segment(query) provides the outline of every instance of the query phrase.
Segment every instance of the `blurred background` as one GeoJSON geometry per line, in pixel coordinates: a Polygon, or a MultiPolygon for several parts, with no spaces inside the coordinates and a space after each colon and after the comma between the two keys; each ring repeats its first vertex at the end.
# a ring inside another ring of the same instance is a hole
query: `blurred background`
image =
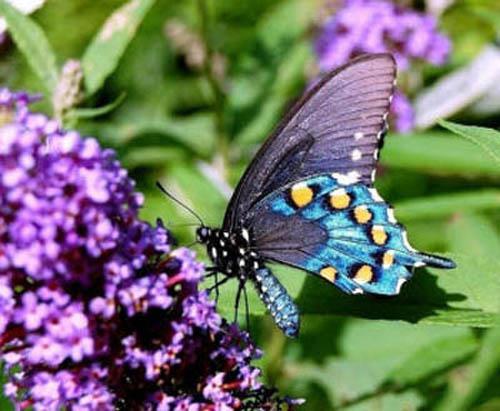
{"type": "MultiPolygon", "coordinates": [[[[268,382],[277,386],[283,394],[308,399],[303,410],[500,410],[500,336],[497,328],[500,290],[500,136],[495,130],[500,124],[500,3],[496,0],[386,0],[245,0],[123,1],[59,0],[9,1],[33,19],[47,37],[60,73],[58,87],[51,97],[36,71],[12,39],[4,22],[0,22],[0,84],[46,96],[36,107],[86,134],[96,136],[104,146],[114,148],[146,197],[143,218],[153,221],[161,217],[183,245],[194,240],[194,219],[165,197],[153,186],[157,179],[202,216],[207,225],[219,226],[231,192],[255,151],[303,90],[322,74],[363,53],[390,51],[398,62],[398,87],[390,113],[391,128],[382,151],[376,186],[384,198],[395,206],[397,219],[407,226],[411,243],[418,249],[441,253],[455,259],[459,268],[449,271],[419,270],[397,298],[350,297],[299,271],[276,266],[276,273],[297,301],[303,314],[301,337],[294,341],[285,339],[274,326],[255,294],[251,292],[251,332],[264,353],[261,364],[268,382]],[[83,65],[83,84],[79,70],[83,65]]],[[[234,286],[221,289],[220,311],[232,320],[234,286]]],[[[206,259],[203,249],[197,249],[201,259],[206,259]]]]}

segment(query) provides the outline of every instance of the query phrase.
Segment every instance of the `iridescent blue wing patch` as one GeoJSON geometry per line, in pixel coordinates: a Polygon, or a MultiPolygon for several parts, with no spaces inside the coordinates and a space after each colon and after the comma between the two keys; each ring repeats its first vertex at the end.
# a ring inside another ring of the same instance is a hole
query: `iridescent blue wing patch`
{"type": "Polygon", "coordinates": [[[355,173],[345,174],[334,173],[315,176],[289,185],[265,197],[252,211],[249,226],[253,227],[255,242],[262,257],[299,268],[318,275],[348,293],[354,294],[363,292],[387,295],[398,294],[402,285],[412,274],[413,268],[428,265],[443,268],[451,268],[455,265],[449,260],[416,251],[408,242],[405,229],[395,219],[393,210],[380,196],[376,190],[359,182],[355,173]],[[270,223],[275,218],[278,223],[270,223]]]}

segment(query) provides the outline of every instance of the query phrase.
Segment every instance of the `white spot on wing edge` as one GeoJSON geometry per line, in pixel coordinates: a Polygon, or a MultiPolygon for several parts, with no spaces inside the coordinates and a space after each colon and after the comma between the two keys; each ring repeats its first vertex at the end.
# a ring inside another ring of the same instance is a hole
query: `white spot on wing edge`
{"type": "Polygon", "coordinates": [[[349,185],[354,184],[358,182],[360,177],[360,173],[358,171],[352,170],[354,171],[351,171],[346,174],[336,173],[332,173],[332,176],[339,184],[344,185],[349,185]]]}
{"type": "Polygon", "coordinates": [[[368,190],[370,193],[373,200],[377,202],[381,202],[385,201],[383,199],[375,188],[369,188],[368,190]]]}
{"type": "Polygon", "coordinates": [[[402,232],[402,239],[404,246],[408,249],[413,252],[417,252],[417,250],[413,248],[410,244],[408,240],[407,233],[404,229],[402,232]]]}
{"type": "Polygon", "coordinates": [[[371,181],[374,182],[376,177],[376,169],[374,168],[371,173],[371,181]]]}
{"type": "Polygon", "coordinates": [[[308,184],[306,182],[302,181],[294,184],[293,183],[292,190],[294,190],[302,188],[307,188],[308,186],[308,184]]]}
{"type": "Polygon", "coordinates": [[[387,217],[389,222],[394,224],[398,222],[397,221],[395,217],[394,210],[392,208],[388,208],[387,211],[387,217]]]}
{"type": "Polygon", "coordinates": [[[361,159],[362,157],[362,152],[358,149],[354,149],[352,152],[351,157],[353,161],[357,161],[361,159]]]}
{"type": "Polygon", "coordinates": [[[407,280],[404,278],[399,278],[396,285],[396,293],[399,294],[402,286],[407,280]]]}
{"type": "Polygon", "coordinates": [[[353,290],[352,294],[363,294],[364,292],[361,288],[357,288],[353,290]]]}
{"type": "Polygon", "coordinates": [[[338,188],[330,192],[330,196],[337,196],[344,195],[346,194],[346,190],[343,188],[338,188]]]}

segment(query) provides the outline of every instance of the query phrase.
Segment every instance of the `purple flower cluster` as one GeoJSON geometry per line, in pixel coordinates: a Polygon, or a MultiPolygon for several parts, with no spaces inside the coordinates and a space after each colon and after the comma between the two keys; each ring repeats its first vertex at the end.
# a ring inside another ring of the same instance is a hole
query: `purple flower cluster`
{"type": "Polygon", "coordinates": [[[188,249],[172,249],[171,236],[160,222],[155,228],[137,218],[143,197],[134,191],[134,184],[110,150],[102,149],[94,138],[81,138],[78,133],[61,129],[57,122],[28,110],[30,99],[27,95],[0,88],[0,358],[9,379],[4,392],[20,409],[49,410],[231,410],[254,404],[262,410],[274,400],[273,394],[258,382],[259,370],[249,363],[260,355],[245,333],[225,323],[215,311],[213,302],[197,287],[203,276],[203,268],[188,249]]]}
{"type": "MultiPolygon", "coordinates": [[[[403,71],[409,68],[411,61],[415,59],[426,61],[435,65],[440,65],[444,63],[450,52],[451,46],[450,40],[438,31],[437,23],[435,17],[406,8],[385,0],[345,0],[341,8],[324,23],[315,44],[315,49],[321,71],[328,71],[346,62],[353,57],[366,53],[391,52],[397,61],[398,69],[403,71]]],[[[392,114],[395,119],[395,126],[400,131],[409,131],[413,126],[413,110],[407,98],[400,92],[394,99],[392,105],[392,114]]]]}

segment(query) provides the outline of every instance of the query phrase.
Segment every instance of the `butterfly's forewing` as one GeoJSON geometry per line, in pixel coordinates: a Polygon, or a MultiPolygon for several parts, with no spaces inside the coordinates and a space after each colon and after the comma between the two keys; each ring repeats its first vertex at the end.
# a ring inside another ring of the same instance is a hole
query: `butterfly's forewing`
{"type": "Polygon", "coordinates": [[[259,151],[241,180],[231,200],[224,219],[224,228],[230,230],[240,225],[250,212],[252,207],[266,195],[292,182],[325,172],[331,173],[336,172],[352,177],[368,185],[372,183],[379,149],[385,128],[385,122],[392,94],[395,75],[395,62],[390,54],[363,55],[329,74],[308,92],[295,106],[259,151]]]}
{"type": "Polygon", "coordinates": [[[244,224],[252,229],[255,244],[261,257],[305,270],[319,275],[348,293],[360,293],[364,292],[389,295],[397,294],[402,284],[411,276],[413,267],[428,265],[444,268],[453,268],[453,263],[446,259],[417,252],[408,243],[405,229],[396,221],[391,207],[385,203],[376,190],[361,183],[351,183],[335,174],[323,174],[284,186],[263,198],[252,210],[244,224]]]}

